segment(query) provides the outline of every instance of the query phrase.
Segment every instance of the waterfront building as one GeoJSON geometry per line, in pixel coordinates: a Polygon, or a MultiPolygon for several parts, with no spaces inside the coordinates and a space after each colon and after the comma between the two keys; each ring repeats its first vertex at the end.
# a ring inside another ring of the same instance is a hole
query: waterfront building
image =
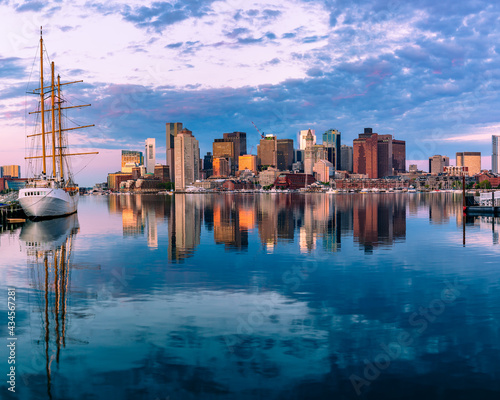
{"type": "Polygon", "coordinates": [[[323,146],[326,147],[327,156],[327,160],[331,162],[337,170],[341,170],[341,153],[340,155],[341,147],[341,133],[337,130],[330,129],[323,134],[323,146]]]}
{"type": "Polygon", "coordinates": [[[365,128],[363,134],[359,134],[359,137],[353,141],[353,172],[356,174],[367,174],[369,178],[375,179],[379,177],[377,159],[378,161],[378,135],[372,132],[372,128],[365,128]]]}
{"type": "Polygon", "coordinates": [[[274,186],[277,188],[294,190],[303,189],[307,186],[317,181],[312,174],[302,174],[300,173],[296,174],[292,173],[280,173],[277,177],[274,182],[274,186]]]}
{"type": "Polygon", "coordinates": [[[5,165],[0,168],[2,172],[1,176],[6,177],[17,178],[21,178],[21,167],[18,165],[5,165]]]}
{"type": "Polygon", "coordinates": [[[183,128],[183,124],[179,122],[174,123],[166,123],[166,158],[168,168],[169,166],[170,179],[173,183],[175,180],[175,162],[174,147],[175,143],[174,140],[177,135],[183,128]]]}
{"type": "Polygon", "coordinates": [[[335,174],[335,168],[333,164],[327,160],[320,160],[314,164],[313,170],[315,179],[320,182],[330,182],[330,178],[334,178],[335,174]]]}
{"type": "Polygon", "coordinates": [[[353,140],[353,172],[359,174],[367,174],[369,178],[375,179],[388,176],[391,176],[400,172],[405,172],[405,141],[397,140],[390,135],[380,135],[373,133],[372,128],[365,128],[364,133],[359,134],[358,138],[353,140]]]}
{"type": "Polygon", "coordinates": [[[353,146],[341,145],[340,153],[341,163],[340,170],[345,171],[352,172],[353,170],[353,146]]]}
{"type": "Polygon", "coordinates": [[[496,174],[500,173],[500,135],[492,135],[492,162],[491,160],[492,166],[492,172],[496,174]]]}
{"type": "Polygon", "coordinates": [[[258,171],[257,168],[257,156],[253,155],[243,155],[239,156],[239,171],[243,171],[246,169],[253,171],[256,175],[258,171]]]}
{"type": "Polygon", "coordinates": [[[481,172],[481,152],[456,152],[456,166],[461,166],[468,167],[468,172],[469,176],[473,176],[481,172]]]}
{"type": "Polygon", "coordinates": [[[19,190],[25,187],[28,180],[27,178],[13,178],[9,176],[4,176],[6,177],[0,177],[0,191],[9,190],[19,190]]]}
{"type": "Polygon", "coordinates": [[[162,182],[170,182],[169,166],[158,164],[156,165],[155,166],[154,173],[154,177],[162,182]]]}
{"type": "Polygon", "coordinates": [[[258,165],[260,166],[277,167],[277,138],[273,135],[269,134],[260,140],[260,143],[257,147],[257,151],[258,165]]]}
{"type": "Polygon", "coordinates": [[[115,190],[116,191],[120,189],[120,186],[122,182],[133,179],[133,175],[130,173],[115,172],[117,173],[109,173],[107,179],[107,184],[109,189],[111,190],[115,190]]]}
{"type": "Polygon", "coordinates": [[[278,169],[283,171],[286,170],[291,170],[294,156],[293,141],[292,139],[277,139],[277,165],[278,169]]]}
{"type": "Polygon", "coordinates": [[[402,140],[393,139],[392,144],[392,149],[393,153],[392,156],[392,161],[393,175],[397,175],[398,173],[402,173],[406,172],[406,142],[402,140]]]}
{"type": "Polygon", "coordinates": [[[491,187],[492,188],[496,188],[500,187],[500,176],[497,174],[491,173],[487,171],[483,171],[477,177],[477,182],[480,183],[484,181],[488,181],[490,183],[491,187]]]}
{"type": "Polygon", "coordinates": [[[464,176],[469,176],[469,171],[467,166],[445,166],[444,168],[444,172],[450,176],[461,176],[466,175],[464,176]]]}
{"type": "MultiPolygon", "coordinates": [[[[307,130],[303,130],[299,131],[298,137],[299,147],[300,150],[304,150],[306,149],[306,145],[307,143],[306,138],[309,132],[311,133],[313,139],[313,143],[311,144],[315,145],[316,143],[316,139],[315,130],[313,129],[309,129],[307,130]]],[[[304,161],[302,160],[295,160],[298,161],[304,161]]]]}
{"type": "Polygon", "coordinates": [[[392,168],[393,140],[392,135],[378,135],[377,150],[377,168],[378,174],[377,178],[380,177],[392,176],[393,172],[392,168]]]}
{"type": "Polygon", "coordinates": [[[212,164],[213,168],[213,177],[226,177],[230,176],[231,172],[231,171],[228,159],[227,159],[223,157],[215,157],[212,164]]]}
{"type": "Polygon", "coordinates": [[[177,135],[174,139],[175,171],[175,190],[184,190],[189,185],[190,185],[199,179],[199,143],[189,130],[184,128],[184,129],[177,133],[177,135]]]}
{"type": "Polygon", "coordinates": [[[429,157],[429,173],[436,175],[444,172],[444,167],[449,166],[449,157],[440,155],[435,155],[431,157],[429,157]]]}
{"type": "Polygon", "coordinates": [[[147,173],[154,173],[154,168],[156,164],[156,153],[155,138],[148,138],[145,143],[145,147],[146,163],[145,161],[146,169],[147,173]]]}
{"type": "Polygon", "coordinates": [[[271,167],[266,170],[260,172],[258,176],[259,184],[263,187],[271,185],[273,185],[276,179],[276,178],[280,173],[280,171],[276,168],[271,167]]]}
{"type": "Polygon", "coordinates": [[[128,166],[126,165],[132,163],[135,165],[142,165],[144,164],[144,160],[143,153],[139,151],[135,151],[123,150],[121,152],[121,171],[125,173],[130,173],[131,169],[130,165],[128,166]]]}
{"type": "Polygon", "coordinates": [[[246,134],[245,132],[233,132],[231,133],[224,133],[223,136],[224,140],[234,142],[235,146],[235,158],[236,158],[241,155],[245,155],[247,153],[246,134]]]}

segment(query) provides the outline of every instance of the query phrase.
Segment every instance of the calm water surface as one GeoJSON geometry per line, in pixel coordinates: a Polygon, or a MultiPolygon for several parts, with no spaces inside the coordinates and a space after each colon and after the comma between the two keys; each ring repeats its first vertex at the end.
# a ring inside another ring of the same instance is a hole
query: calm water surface
{"type": "Polygon", "coordinates": [[[82,197],[77,216],[27,224],[0,233],[1,285],[0,363],[4,378],[0,397],[23,399],[144,399],[496,399],[500,398],[500,219],[478,218],[463,220],[460,195],[432,193],[424,194],[325,195],[321,194],[271,194],[144,196],[125,195],[82,197]],[[16,290],[16,394],[7,392],[8,350],[7,288],[16,290]]]}

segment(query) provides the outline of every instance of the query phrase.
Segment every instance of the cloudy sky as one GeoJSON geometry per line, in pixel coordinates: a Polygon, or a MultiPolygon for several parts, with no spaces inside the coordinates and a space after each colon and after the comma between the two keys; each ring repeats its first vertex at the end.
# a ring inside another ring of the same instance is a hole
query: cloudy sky
{"type": "Polygon", "coordinates": [[[156,137],[158,161],[165,162],[165,122],[181,122],[199,139],[202,155],[211,149],[211,142],[226,132],[247,131],[249,150],[255,153],[259,135],[252,125],[251,120],[264,132],[296,140],[298,130],[311,128],[321,133],[328,129],[341,130],[343,144],[349,144],[366,127],[407,141],[407,160],[424,160],[435,154],[447,155],[453,160],[456,151],[482,151],[484,167],[490,168],[491,134],[500,134],[500,56],[500,3],[488,1],[427,0],[403,1],[367,0],[230,0],[110,1],[52,0],[23,2],[0,0],[0,164],[24,164],[25,134],[33,129],[25,120],[26,110],[36,106],[34,97],[25,95],[26,89],[35,89],[38,70],[32,65],[37,54],[39,27],[43,25],[45,46],[63,81],[84,79],[84,83],[72,86],[67,93],[73,104],[89,102],[93,106],[72,112],[71,119],[81,125],[94,123],[97,127],[71,134],[71,145],[79,150],[97,149],[101,154],[76,161],[77,181],[83,186],[106,180],[106,173],[119,170],[120,149],[143,150],[145,138],[156,137]]]}

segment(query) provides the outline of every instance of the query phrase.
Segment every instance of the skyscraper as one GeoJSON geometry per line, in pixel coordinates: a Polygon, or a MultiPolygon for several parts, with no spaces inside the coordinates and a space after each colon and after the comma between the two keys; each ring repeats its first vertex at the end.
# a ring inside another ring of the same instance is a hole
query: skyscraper
{"type": "Polygon", "coordinates": [[[124,172],[131,172],[129,171],[125,171],[126,165],[132,163],[140,165],[144,165],[144,160],[143,153],[138,151],[121,150],[121,171],[124,172]]]}
{"type": "Polygon", "coordinates": [[[341,166],[340,170],[351,172],[353,171],[353,146],[341,145],[341,149],[340,153],[341,157],[341,166]]]}
{"type": "Polygon", "coordinates": [[[379,178],[393,175],[393,163],[392,159],[393,153],[393,140],[392,135],[378,135],[378,140],[377,149],[378,153],[377,160],[377,169],[379,178]]]}
{"type": "Polygon", "coordinates": [[[492,172],[495,173],[500,173],[499,169],[500,167],[500,135],[493,135],[492,138],[492,172]]]}
{"type": "Polygon", "coordinates": [[[182,129],[182,123],[179,122],[175,123],[166,123],[166,157],[167,165],[169,168],[170,178],[172,182],[175,180],[175,173],[174,150],[174,140],[177,135],[182,129]]]}
{"type": "Polygon", "coordinates": [[[353,141],[353,167],[354,173],[363,174],[367,174],[369,178],[376,179],[391,175],[405,171],[405,141],[393,139],[392,135],[381,135],[372,132],[372,128],[365,128],[364,133],[360,134],[358,138],[353,141]]]}
{"type": "Polygon", "coordinates": [[[277,168],[282,171],[287,170],[291,170],[292,168],[293,160],[294,156],[293,141],[292,139],[277,139],[277,168]]]}
{"type": "Polygon", "coordinates": [[[392,158],[392,166],[394,170],[394,174],[400,172],[404,173],[406,170],[406,142],[402,140],[392,139],[392,147],[393,151],[392,158]]]}
{"type": "Polygon", "coordinates": [[[150,173],[154,174],[154,170],[156,162],[156,153],[155,138],[149,138],[147,139],[146,140],[145,146],[146,162],[146,173],[150,173]]]}
{"type": "Polygon", "coordinates": [[[235,143],[235,155],[236,161],[237,163],[238,156],[247,154],[246,136],[246,132],[234,132],[230,133],[224,133],[223,136],[224,140],[229,141],[231,141],[235,143]]]}
{"type": "Polygon", "coordinates": [[[456,152],[456,166],[460,167],[461,166],[468,167],[468,176],[473,176],[481,172],[481,152],[456,152]]]}
{"type": "Polygon", "coordinates": [[[437,174],[442,173],[444,172],[444,168],[445,166],[449,166],[449,157],[440,155],[434,155],[433,157],[429,157],[429,173],[437,175],[437,174]]]}
{"type": "Polygon", "coordinates": [[[372,132],[372,128],[365,128],[363,134],[358,134],[359,137],[353,141],[353,170],[355,174],[366,174],[370,178],[379,178],[378,171],[378,135],[372,132]]]}
{"type": "Polygon", "coordinates": [[[3,175],[4,176],[9,176],[13,178],[21,178],[21,167],[18,165],[4,165],[3,167],[2,165],[3,175]]]}
{"type": "Polygon", "coordinates": [[[179,131],[174,139],[174,152],[175,156],[174,160],[176,173],[175,174],[175,190],[184,190],[188,184],[189,185],[199,179],[199,143],[192,134],[192,132],[186,129],[179,131]]]}
{"type": "Polygon", "coordinates": [[[334,166],[336,170],[341,170],[341,158],[340,154],[341,144],[341,133],[337,130],[330,129],[323,134],[323,144],[327,150],[327,158],[334,166]]]}
{"type": "Polygon", "coordinates": [[[259,165],[264,166],[268,166],[277,167],[277,140],[276,136],[272,135],[267,135],[262,139],[261,138],[260,143],[257,147],[257,153],[258,161],[259,165]]]}
{"type": "Polygon", "coordinates": [[[299,146],[300,150],[305,150],[306,146],[306,138],[308,134],[310,131],[313,139],[313,143],[311,144],[315,145],[316,143],[316,139],[315,130],[313,129],[309,129],[307,130],[303,130],[299,131],[298,139],[299,143],[299,146]]]}

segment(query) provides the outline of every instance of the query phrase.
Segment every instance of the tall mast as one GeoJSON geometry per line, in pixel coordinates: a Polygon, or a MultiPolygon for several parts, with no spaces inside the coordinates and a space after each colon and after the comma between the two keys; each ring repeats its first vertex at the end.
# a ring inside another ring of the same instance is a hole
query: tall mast
{"type": "Polygon", "coordinates": [[[56,150],[55,131],[56,127],[55,114],[55,87],[54,82],[55,84],[54,69],[54,62],[51,63],[51,115],[52,137],[52,153],[53,175],[54,179],[57,177],[56,162],[56,150]]]}
{"type": "Polygon", "coordinates": [[[41,105],[41,113],[42,135],[42,157],[43,161],[42,176],[45,176],[46,172],[46,159],[45,136],[45,121],[44,92],[43,69],[43,45],[42,28],[41,26],[40,47],[40,77],[41,87],[40,91],[41,105]]]}
{"type": "Polygon", "coordinates": [[[59,142],[59,152],[60,174],[60,178],[63,179],[64,177],[63,159],[62,150],[63,146],[62,139],[62,124],[61,107],[62,99],[60,85],[61,87],[60,80],[60,76],[59,74],[57,78],[58,102],[58,120],[59,142]]]}

